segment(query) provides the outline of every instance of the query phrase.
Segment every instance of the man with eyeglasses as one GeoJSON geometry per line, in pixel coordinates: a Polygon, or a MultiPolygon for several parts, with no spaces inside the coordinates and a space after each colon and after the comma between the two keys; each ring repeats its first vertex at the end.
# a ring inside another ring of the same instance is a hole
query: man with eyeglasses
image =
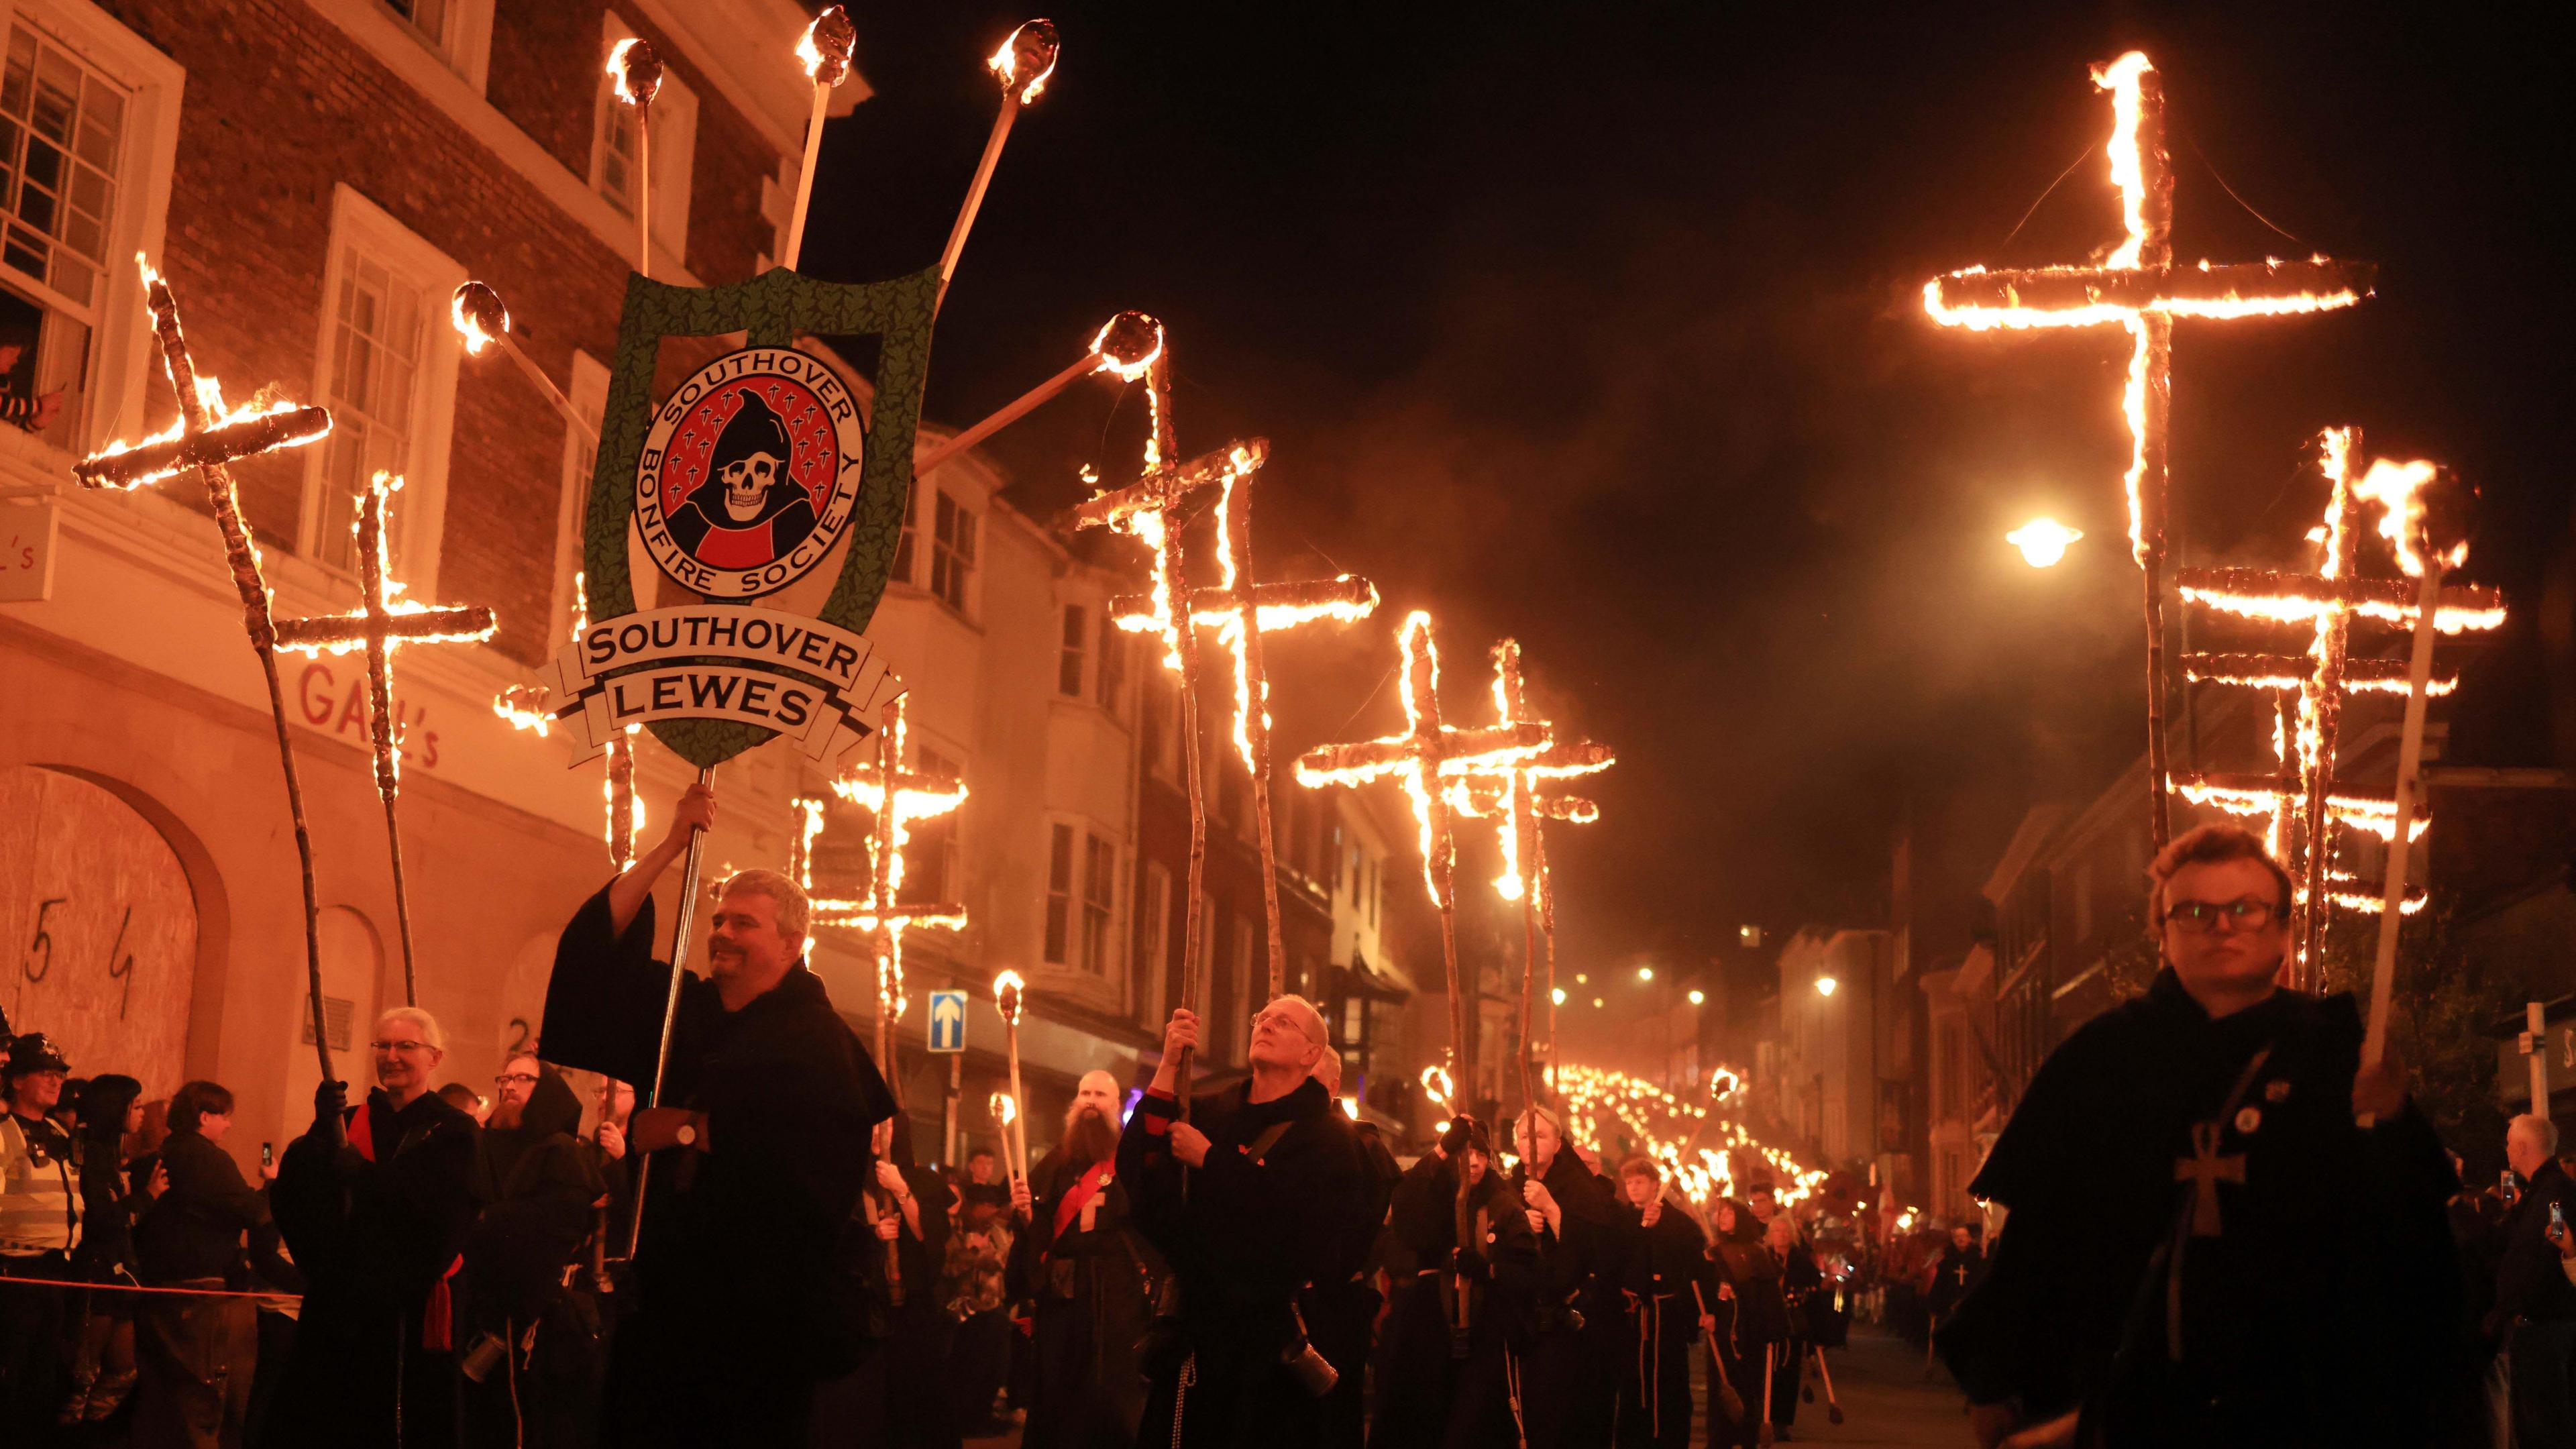
{"type": "MultiPolygon", "coordinates": [[[[792,877],[753,868],[730,875],[703,908],[706,976],[679,970],[667,1068],[657,1100],[635,1108],[624,1136],[629,1152],[650,1155],[632,1292],[610,1349],[604,1445],[801,1444],[810,1431],[816,1385],[859,1366],[868,1327],[865,1291],[853,1265],[882,1260],[881,1243],[856,1213],[861,1187],[877,1179],[871,1131],[897,1109],[874,1063],[805,960],[810,901],[792,877]]],[[[581,905],[560,938],[540,1031],[548,1060],[651,1088],[675,966],[655,959],[653,888],[717,816],[713,788],[695,783],[674,806],[667,836],[581,905]]]]}
{"type": "Polygon", "coordinates": [[[1137,1225],[1174,1271],[1179,1302],[1157,1316],[1142,1367],[1150,1384],[1138,1443],[1181,1446],[1275,1446],[1311,1449],[1321,1435],[1334,1372],[1311,1344],[1297,1304],[1301,1287],[1330,1279],[1357,1219],[1369,1213],[1360,1147],[1325,1086],[1311,1074],[1330,1042],[1321,1015],[1301,997],[1284,994],[1252,1019],[1248,1081],[1195,1096],[1181,1115],[1179,1059],[1200,1043],[1200,1020],[1186,1008],[1171,1014],[1156,1075],[1120,1137],[1115,1171],[1131,1197],[1137,1225]]]}
{"type": "Polygon", "coordinates": [[[346,1106],[346,1084],[327,1080],[316,1088],[312,1128],[286,1148],[272,1192],[274,1215],[307,1287],[298,1321],[296,1347],[275,1403],[272,1442],[287,1445],[415,1445],[452,1443],[456,1431],[452,1281],[465,1233],[478,1205],[473,1184],[477,1125],[432,1089],[445,1050],[436,1018],[416,1007],[396,1007],[376,1021],[367,1047],[377,1084],[356,1108],[346,1106]]]}
{"type": "Polygon", "coordinates": [[[2012,1210],[1986,1272],[1936,1336],[1940,1351],[1971,1400],[1971,1423],[1987,1447],[2019,1427],[2016,1444],[2268,1446],[2422,1444],[2457,1285],[2443,1206],[2458,1185],[2440,1141],[2409,1099],[2405,1069],[2395,1056],[2361,1069],[2362,1021],[2349,993],[2320,998],[2278,984],[2290,943],[2291,882],[2254,834],[2216,824],[2180,835],[2153,862],[2151,903],[2164,963],[2147,992],[2082,1026],[2052,1053],[2028,1085],[1970,1191],[2012,1210]]]}

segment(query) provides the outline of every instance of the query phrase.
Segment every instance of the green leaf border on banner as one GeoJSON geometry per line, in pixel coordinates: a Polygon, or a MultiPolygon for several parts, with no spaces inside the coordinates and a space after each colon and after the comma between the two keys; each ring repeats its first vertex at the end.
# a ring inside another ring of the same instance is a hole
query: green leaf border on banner
{"type": "MultiPolygon", "coordinates": [[[[940,290],[936,266],[905,277],[865,285],[825,282],[779,267],[745,282],[710,288],[681,287],[630,274],[585,520],[584,554],[587,594],[594,623],[637,611],[627,551],[636,469],[657,402],[652,392],[661,339],[747,333],[746,346],[790,347],[799,334],[875,336],[880,341],[859,494],[848,529],[850,543],[839,575],[819,615],[825,623],[864,633],[888,581],[913,480],[914,447],[940,290]]],[[[649,728],[670,750],[706,769],[771,739],[775,732],[733,721],[684,719],[652,722],[649,728]]]]}

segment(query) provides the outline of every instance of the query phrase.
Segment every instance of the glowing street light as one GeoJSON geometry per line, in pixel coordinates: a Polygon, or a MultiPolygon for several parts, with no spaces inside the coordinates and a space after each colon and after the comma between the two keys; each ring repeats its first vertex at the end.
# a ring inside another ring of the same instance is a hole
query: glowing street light
{"type": "Polygon", "coordinates": [[[1652,966],[1640,966],[1637,971],[1637,977],[1642,982],[1651,982],[1654,978],[1654,972],[1652,966]]]}
{"type": "Polygon", "coordinates": [[[1578,985],[1588,984],[1588,974],[1584,973],[1576,973],[1575,980],[1578,985]]]}
{"type": "Polygon", "coordinates": [[[1593,1006],[1597,1009],[1603,1008],[1605,1004],[1604,998],[1596,997],[1593,1000],[1593,1006]]]}
{"type": "Polygon", "coordinates": [[[2034,568],[2050,568],[2062,560],[2069,545],[2086,536],[2081,532],[2042,515],[2006,536],[2006,540],[2020,550],[2027,564],[2034,568]]]}
{"type": "Polygon", "coordinates": [[[1556,1005],[1561,1006],[1567,1001],[1567,992],[1561,987],[1551,988],[1551,1000],[1556,1005]]]}
{"type": "Polygon", "coordinates": [[[1702,1006],[1705,1002],[1705,994],[1702,990],[1694,988],[1687,995],[1688,1002],[1694,1006],[1702,1006]]]}
{"type": "Polygon", "coordinates": [[[1816,989],[1821,996],[1830,997],[1836,992],[1839,983],[1836,978],[1830,975],[1824,975],[1817,978],[1815,982],[1816,989]]]}

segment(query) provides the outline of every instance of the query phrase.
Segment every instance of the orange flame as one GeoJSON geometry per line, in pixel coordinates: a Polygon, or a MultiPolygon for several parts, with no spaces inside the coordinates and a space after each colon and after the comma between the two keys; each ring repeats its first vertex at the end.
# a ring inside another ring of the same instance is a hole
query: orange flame
{"type": "Polygon", "coordinates": [[[1034,19],[1019,26],[987,60],[988,68],[994,73],[1005,94],[1017,104],[1026,105],[1039,97],[1057,65],[1061,45],[1055,26],[1046,19],[1034,19]],[[1024,53],[1033,72],[1023,83],[1018,76],[1024,53]]]}
{"type": "Polygon", "coordinates": [[[1018,1023],[1024,1003],[1026,987],[1024,979],[1014,970],[1005,969],[995,977],[993,985],[997,1006],[1007,1022],[1014,1025],[1018,1023]]]}

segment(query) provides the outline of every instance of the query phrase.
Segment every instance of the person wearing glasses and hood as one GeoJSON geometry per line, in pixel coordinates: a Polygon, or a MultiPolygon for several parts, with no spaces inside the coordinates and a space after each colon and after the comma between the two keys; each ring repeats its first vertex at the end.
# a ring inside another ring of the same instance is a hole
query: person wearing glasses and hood
{"type": "Polygon", "coordinates": [[[2164,966],[2146,993],[2081,1026],[2049,1056],[2031,1081],[1969,1191],[2009,1207],[2011,1227],[1935,1342],[1968,1397],[1980,1443],[2142,1445],[2417,1445],[2431,1440],[2427,1406],[2438,1400],[2457,1276],[2443,1208],[2458,1182],[2437,1136],[2409,1098],[2407,1070],[2395,1054],[2362,1066],[2363,1022],[2349,994],[2319,997],[2278,984],[2290,943],[2291,881],[2255,836],[2239,827],[2213,824],[2176,837],[2149,869],[2164,966]]]}
{"type": "Polygon", "coordinates": [[[477,1184],[483,1206],[467,1236],[464,1249],[465,1310],[458,1333],[465,1446],[526,1446],[531,1449],[586,1443],[597,1406],[594,1386],[604,1365],[597,1324],[580,1313],[564,1280],[592,1226],[592,1207],[605,1190],[577,1135],[583,1113],[578,1097],[561,1075],[529,1053],[515,1052],[501,1066],[490,1116],[478,1137],[477,1184]]]}
{"type": "Polygon", "coordinates": [[[1357,1138],[1312,1069],[1330,1045],[1321,1015],[1301,997],[1283,994],[1252,1019],[1248,1081],[1195,1097],[1181,1116],[1180,1059],[1199,1044],[1200,1020],[1185,1007],[1172,1013],[1155,1078],[1121,1133],[1114,1172],[1129,1194],[1135,1224],[1171,1267],[1178,1301],[1159,1313],[1142,1364],[1149,1386],[1138,1442],[1157,1445],[1311,1449],[1324,1430],[1326,1399],[1338,1376],[1311,1343],[1296,1302],[1301,1288],[1328,1279],[1369,1198],[1357,1138]]]}
{"type": "Polygon", "coordinates": [[[368,1046],[377,1085],[356,1108],[345,1106],[346,1083],[325,1080],[316,1088],[313,1126],[285,1149],[271,1193],[274,1214],[295,1263],[307,1278],[294,1352],[273,1408],[270,1442],[282,1445],[349,1446],[447,1444],[455,1437],[453,1277],[466,1231],[475,1216],[476,1125],[471,1117],[441,1099],[433,1085],[444,1054],[444,1034],[429,1012],[397,1006],[376,1021],[368,1046]]]}

